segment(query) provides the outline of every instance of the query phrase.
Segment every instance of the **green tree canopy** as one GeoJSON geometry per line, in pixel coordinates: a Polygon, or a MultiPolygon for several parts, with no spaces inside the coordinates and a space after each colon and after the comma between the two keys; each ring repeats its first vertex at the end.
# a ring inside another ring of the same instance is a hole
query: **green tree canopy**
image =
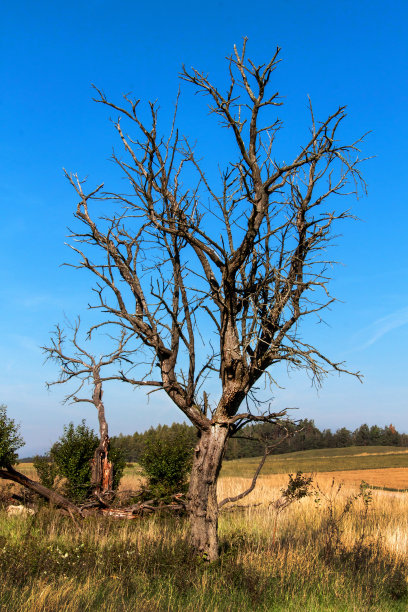
{"type": "Polygon", "coordinates": [[[17,452],[24,445],[24,441],[19,433],[19,425],[16,424],[14,420],[7,417],[6,406],[1,404],[0,409],[0,469],[15,464],[18,458],[17,452]]]}

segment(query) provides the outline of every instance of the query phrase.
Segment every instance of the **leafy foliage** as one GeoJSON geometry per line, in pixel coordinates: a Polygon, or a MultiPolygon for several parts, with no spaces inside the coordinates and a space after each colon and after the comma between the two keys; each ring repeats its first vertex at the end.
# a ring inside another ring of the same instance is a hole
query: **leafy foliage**
{"type": "Polygon", "coordinates": [[[66,483],[67,495],[75,501],[80,501],[87,498],[91,491],[91,461],[98,444],[98,438],[92,429],[87,426],[84,419],[76,428],[72,422],[67,426],[64,426],[64,432],[59,441],[54,444],[50,452],[51,458],[55,461],[59,473],[66,478],[66,483]]]}
{"type": "Polygon", "coordinates": [[[153,435],[159,438],[178,437],[188,438],[191,449],[193,449],[197,440],[197,432],[194,426],[187,425],[186,423],[174,423],[171,425],[159,425],[155,428],[152,427],[148,430],[142,433],[136,432],[130,435],[126,435],[120,434],[119,436],[111,438],[111,447],[120,449],[123,451],[126,461],[131,462],[139,462],[140,458],[144,452],[145,445],[148,439],[153,435]]]}
{"type": "Polygon", "coordinates": [[[187,476],[190,470],[192,462],[192,449],[191,439],[187,431],[180,431],[177,436],[172,431],[165,436],[161,435],[154,431],[150,431],[146,441],[143,453],[139,460],[148,478],[149,489],[156,497],[165,497],[177,493],[184,492],[186,489],[187,476]]]}
{"type": "Polygon", "coordinates": [[[50,489],[54,488],[56,479],[58,475],[58,469],[57,465],[54,460],[50,455],[50,452],[42,456],[37,455],[34,458],[33,464],[39,478],[41,484],[46,487],[50,489]]]}
{"type": "Polygon", "coordinates": [[[6,406],[2,405],[0,407],[0,467],[7,467],[16,463],[18,458],[17,453],[18,449],[24,446],[24,442],[19,433],[19,425],[16,424],[14,420],[7,417],[6,406]]]}
{"type": "Polygon", "coordinates": [[[108,453],[108,457],[109,461],[113,463],[113,479],[112,486],[113,490],[117,490],[119,486],[124,470],[126,466],[126,459],[124,454],[122,450],[117,448],[110,448],[108,453]]]}
{"type": "MultiPolygon", "coordinates": [[[[34,465],[41,483],[48,488],[55,488],[57,476],[65,477],[67,493],[73,500],[80,501],[88,496],[91,491],[91,462],[99,442],[97,435],[83,422],[75,428],[72,422],[64,428],[64,434],[57,443],[53,445],[51,451],[43,456],[35,456],[34,465]]],[[[113,490],[117,489],[124,472],[126,461],[122,449],[112,448],[108,454],[109,461],[113,462],[113,490]]]]}
{"type": "Polygon", "coordinates": [[[294,477],[293,474],[289,474],[289,481],[288,485],[286,489],[282,489],[282,495],[288,500],[295,501],[312,494],[311,493],[310,488],[312,484],[313,478],[303,475],[301,471],[298,471],[294,477]]]}

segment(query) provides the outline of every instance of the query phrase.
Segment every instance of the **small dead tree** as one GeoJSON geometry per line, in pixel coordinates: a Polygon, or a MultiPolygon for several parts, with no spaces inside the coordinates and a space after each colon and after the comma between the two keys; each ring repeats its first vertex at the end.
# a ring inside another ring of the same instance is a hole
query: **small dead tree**
{"type": "MultiPolygon", "coordinates": [[[[128,190],[118,193],[103,190],[103,184],[88,191],[77,176],[66,173],[79,199],[75,215],[82,227],[73,232],[71,247],[79,257],[75,267],[87,269],[96,279],[97,302],[90,307],[100,309],[105,318],[94,326],[116,324],[135,337],[143,348],[143,359],[133,352],[134,375],[121,378],[132,385],[164,391],[199,431],[188,493],[192,546],[209,561],[218,557],[216,488],[226,442],[239,426],[253,422],[276,422],[285,417],[285,411],[261,411],[257,385],[264,376],[274,386],[270,368],[279,363],[309,372],[317,385],[331,371],[350,373],[344,365],[331,360],[299,335],[299,325],[304,318],[317,315],[335,301],[328,289],[332,261],[327,252],[338,222],[351,217],[348,206],[337,209],[332,201],[365,189],[360,173],[359,142],[342,145],[337,134],[346,115],[344,106],[319,123],[310,105],[310,130],[289,162],[280,162],[276,141],[283,124],[275,114],[282,103],[276,91],[268,91],[278,61],[279,48],[268,63],[258,66],[246,57],[246,39],[240,52],[236,47],[228,62],[228,85],[224,91],[211,82],[206,74],[184,68],[180,78],[210,99],[210,112],[216,117],[235,151],[218,181],[204,168],[191,143],[178,132],[175,116],[167,137],[159,134],[157,105],[149,103],[149,120],[139,110],[139,101],[124,95],[123,105],[112,102],[98,88],[96,101],[118,113],[114,125],[124,149],[123,158],[115,152],[112,158],[128,182],[128,190]],[[209,395],[219,379],[219,389],[209,395]],[[146,354],[150,354],[150,365],[146,365],[146,354]],[[130,136],[126,124],[135,131],[130,136]]],[[[217,157],[218,142],[212,150],[217,157]]]]}
{"type": "Polygon", "coordinates": [[[68,341],[68,347],[66,347],[67,339],[61,327],[57,324],[55,332],[51,339],[51,345],[42,347],[48,358],[54,361],[60,366],[60,378],[56,381],[47,383],[48,387],[58,384],[65,384],[72,380],[79,381],[79,386],[65,397],[64,402],[84,402],[93,404],[97,410],[99,426],[100,441],[95,451],[92,466],[91,479],[95,494],[105,493],[112,490],[113,478],[113,464],[108,457],[110,441],[103,399],[103,382],[110,380],[121,380],[123,375],[102,375],[102,370],[108,368],[114,364],[119,365],[124,362],[129,362],[129,351],[125,348],[130,337],[123,330],[114,350],[97,358],[79,342],[78,336],[80,325],[80,319],[71,328],[72,336],[68,341]],[[86,383],[92,386],[92,398],[77,396],[86,383]]]}

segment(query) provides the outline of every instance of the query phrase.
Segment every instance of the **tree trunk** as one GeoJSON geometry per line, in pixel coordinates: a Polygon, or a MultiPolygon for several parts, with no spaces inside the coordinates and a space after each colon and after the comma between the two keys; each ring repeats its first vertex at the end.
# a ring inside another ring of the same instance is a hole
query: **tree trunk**
{"type": "Polygon", "coordinates": [[[92,484],[97,492],[105,493],[113,489],[113,463],[108,461],[109,441],[108,435],[105,438],[101,440],[99,445],[94,454],[92,461],[92,473],[91,478],[92,484]]]}
{"type": "Polygon", "coordinates": [[[10,480],[19,484],[33,491],[48,501],[59,507],[65,508],[68,512],[81,515],[81,513],[78,507],[70,501],[55,491],[51,490],[37,482],[32,480],[23,474],[14,469],[12,466],[7,466],[6,468],[0,469],[0,479],[10,480]]]}
{"type": "Polygon", "coordinates": [[[199,554],[209,561],[214,561],[219,557],[218,542],[218,519],[217,482],[225,446],[228,436],[228,428],[219,424],[213,424],[209,431],[202,431],[200,439],[196,447],[190,481],[188,497],[188,510],[190,522],[190,536],[191,544],[199,554]]]}
{"type": "Polygon", "coordinates": [[[108,432],[108,426],[105,415],[105,410],[102,398],[103,396],[102,381],[100,377],[100,364],[96,364],[93,368],[93,373],[94,387],[92,400],[98,412],[98,416],[100,435],[100,442],[98,447],[95,451],[94,457],[92,461],[92,471],[91,480],[96,492],[106,493],[108,491],[112,490],[113,484],[113,463],[108,460],[109,445],[110,443],[108,432]]]}

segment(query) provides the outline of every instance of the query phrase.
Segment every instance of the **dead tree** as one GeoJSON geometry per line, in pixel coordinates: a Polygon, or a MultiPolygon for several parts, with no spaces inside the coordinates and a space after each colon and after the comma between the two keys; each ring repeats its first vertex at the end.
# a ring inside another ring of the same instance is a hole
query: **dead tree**
{"type": "MultiPolygon", "coordinates": [[[[216,486],[226,443],[236,429],[249,422],[277,422],[285,416],[285,411],[261,411],[257,385],[264,376],[274,387],[273,366],[283,362],[288,368],[305,369],[318,385],[329,371],[349,372],[344,365],[332,360],[299,335],[300,320],[318,315],[334,301],[328,290],[332,261],[327,252],[338,222],[351,217],[348,207],[335,208],[336,196],[352,194],[365,185],[360,175],[359,140],[343,145],[337,136],[346,114],[342,106],[320,123],[316,120],[310,103],[310,128],[290,162],[280,162],[276,139],[284,125],[275,115],[281,103],[277,92],[269,90],[278,60],[279,48],[268,63],[258,66],[246,57],[246,40],[240,53],[236,47],[228,62],[228,86],[224,90],[213,84],[205,73],[183,68],[181,79],[209,98],[211,112],[220,124],[235,153],[217,181],[206,171],[193,146],[178,132],[176,112],[167,137],[160,136],[157,105],[149,103],[149,120],[139,110],[139,101],[125,96],[122,104],[113,103],[97,88],[97,101],[119,114],[114,124],[124,149],[123,156],[113,153],[113,159],[128,182],[126,192],[105,192],[103,184],[89,191],[76,175],[66,174],[79,198],[75,216],[80,225],[73,233],[71,247],[79,257],[74,267],[86,269],[95,277],[97,301],[90,307],[99,308],[105,318],[94,326],[115,324],[133,334],[143,348],[143,358],[134,353],[135,375],[122,377],[130,384],[164,391],[199,431],[188,495],[192,546],[210,561],[218,557],[216,486]],[[219,380],[219,390],[210,395],[219,380]]],[[[220,144],[216,142],[212,150],[215,157],[220,144]]]]}
{"type": "Polygon", "coordinates": [[[42,347],[48,358],[56,362],[60,367],[60,376],[58,380],[47,384],[48,387],[57,384],[64,384],[74,380],[79,382],[79,386],[65,397],[65,402],[85,402],[93,404],[97,410],[99,426],[99,444],[95,451],[92,463],[91,481],[96,495],[107,492],[112,490],[113,480],[113,464],[108,457],[110,441],[103,399],[103,385],[105,381],[122,379],[122,375],[102,375],[102,370],[129,361],[129,351],[125,348],[130,336],[123,331],[115,349],[111,352],[97,358],[79,342],[78,338],[80,323],[79,318],[75,325],[71,326],[72,336],[68,341],[69,347],[65,346],[67,340],[62,329],[57,325],[49,347],[42,347]],[[87,382],[92,388],[92,398],[77,396],[87,382]]]}

